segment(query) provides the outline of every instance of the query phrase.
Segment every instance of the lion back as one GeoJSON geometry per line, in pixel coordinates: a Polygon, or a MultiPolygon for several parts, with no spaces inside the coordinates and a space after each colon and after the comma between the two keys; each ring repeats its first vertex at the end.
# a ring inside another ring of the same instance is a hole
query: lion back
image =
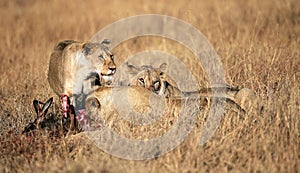
{"type": "Polygon", "coordinates": [[[70,45],[74,43],[79,43],[79,42],[72,40],[66,40],[58,43],[54,48],[51,54],[50,59],[48,74],[48,81],[50,85],[50,86],[57,95],[60,95],[63,91],[63,85],[62,81],[63,75],[62,77],[63,63],[62,56],[65,48],[70,45]]]}

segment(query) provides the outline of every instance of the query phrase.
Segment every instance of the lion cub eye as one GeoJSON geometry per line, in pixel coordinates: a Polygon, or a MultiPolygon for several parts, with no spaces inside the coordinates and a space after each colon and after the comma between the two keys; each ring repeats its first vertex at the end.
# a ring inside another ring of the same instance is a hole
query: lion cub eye
{"type": "Polygon", "coordinates": [[[138,81],[143,87],[145,84],[145,82],[143,78],[139,78],[138,81]]]}
{"type": "Polygon", "coordinates": [[[154,82],[154,86],[153,84],[155,90],[158,91],[160,88],[160,81],[158,81],[154,82]]]}

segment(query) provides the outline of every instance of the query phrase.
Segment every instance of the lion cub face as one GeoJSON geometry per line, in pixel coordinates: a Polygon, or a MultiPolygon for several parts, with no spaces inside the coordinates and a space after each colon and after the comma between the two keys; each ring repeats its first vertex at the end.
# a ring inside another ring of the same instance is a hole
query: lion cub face
{"type": "Polygon", "coordinates": [[[165,71],[167,67],[167,63],[163,63],[157,68],[155,68],[150,65],[145,65],[140,67],[136,67],[132,65],[127,64],[127,72],[132,76],[130,81],[130,85],[133,86],[140,86],[145,88],[157,94],[162,95],[164,94],[165,86],[164,87],[165,79],[165,71]]]}

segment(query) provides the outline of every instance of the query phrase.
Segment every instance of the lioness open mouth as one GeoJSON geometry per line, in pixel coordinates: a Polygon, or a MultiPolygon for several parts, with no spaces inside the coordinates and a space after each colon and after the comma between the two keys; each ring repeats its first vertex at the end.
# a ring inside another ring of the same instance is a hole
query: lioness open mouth
{"type": "Polygon", "coordinates": [[[113,79],[113,74],[102,74],[101,72],[101,76],[104,80],[106,84],[111,84],[113,79]]]}

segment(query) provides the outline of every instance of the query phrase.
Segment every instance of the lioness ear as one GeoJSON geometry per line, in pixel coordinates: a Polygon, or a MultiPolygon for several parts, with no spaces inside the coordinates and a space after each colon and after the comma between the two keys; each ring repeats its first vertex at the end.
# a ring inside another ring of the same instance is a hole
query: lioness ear
{"type": "Polygon", "coordinates": [[[90,54],[91,50],[91,43],[90,42],[86,42],[82,44],[82,47],[84,55],[86,55],[90,54]]]}
{"type": "Polygon", "coordinates": [[[129,62],[126,62],[126,64],[127,72],[132,75],[138,74],[137,73],[141,70],[133,65],[127,63],[129,62]]]}
{"type": "Polygon", "coordinates": [[[164,63],[160,65],[158,69],[158,70],[162,72],[166,72],[167,70],[167,65],[168,64],[164,63]]]}

